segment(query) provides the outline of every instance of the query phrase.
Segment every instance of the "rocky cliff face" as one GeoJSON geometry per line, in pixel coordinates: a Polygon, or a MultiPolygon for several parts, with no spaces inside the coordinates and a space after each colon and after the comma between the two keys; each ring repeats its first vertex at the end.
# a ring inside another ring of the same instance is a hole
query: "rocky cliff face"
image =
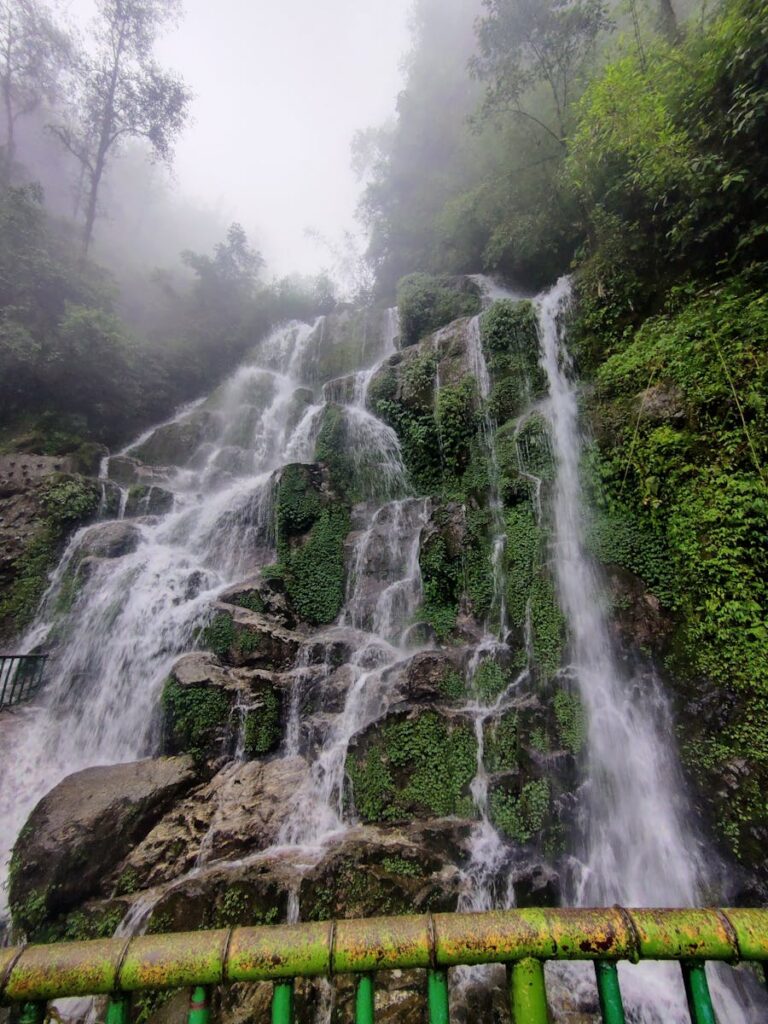
{"type": "MultiPolygon", "coordinates": [[[[95,937],[123,929],[157,931],[480,907],[480,901],[503,902],[498,886],[512,887],[518,906],[556,904],[560,899],[584,774],[585,715],[566,671],[567,639],[549,563],[547,511],[553,474],[551,444],[537,405],[543,390],[534,316],[527,302],[500,302],[480,320],[462,317],[388,356],[373,373],[328,381],[328,368],[351,370],[385,314],[346,314],[335,327],[341,349],[328,352],[317,342],[304,396],[292,392],[290,423],[312,417],[319,384],[325,383],[326,405],[317,412],[310,459],[290,462],[270,475],[269,535],[254,535],[261,506],[244,504],[232,543],[251,544],[248,572],[216,593],[180,656],[170,666],[161,692],[155,757],[117,766],[92,768],[64,780],[38,804],[15,847],[9,894],[16,928],[35,938],[95,937]],[[396,439],[404,471],[388,501],[375,496],[375,487],[393,466],[383,425],[396,439]],[[497,838],[498,861],[492,879],[478,853],[478,829],[487,825],[497,838]],[[362,416],[380,424],[363,435],[379,452],[373,468],[353,458],[362,416]],[[488,391],[478,382],[477,344],[487,353],[488,391]]],[[[221,445],[220,395],[179,423],[166,425],[109,465],[109,477],[122,488],[122,510],[161,517],[173,499],[174,476],[205,464],[224,488],[243,462],[244,443],[221,445]]],[[[662,649],[671,621],[637,576],[616,565],[608,576],[618,638],[627,658],[647,647],[662,649]]],[[[93,526],[68,570],[81,578],[109,559],[117,564],[147,541],[131,520],[93,526]]],[[[392,1019],[419,1019],[412,977],[391,980],[386,999],[392,1019]]],[[[258,988],[240,987],[221,996],[227,1020],[242,1019],[265,998],[258,988]]],[[[299,996],[306,1015],[323,993],[308,984],[299,996]]],[[[260,381],[248,401],[269,403],[273,383],[260,381]]],[[[190,577],[184,586],[205,592],[202,581],[190,577]]]]}

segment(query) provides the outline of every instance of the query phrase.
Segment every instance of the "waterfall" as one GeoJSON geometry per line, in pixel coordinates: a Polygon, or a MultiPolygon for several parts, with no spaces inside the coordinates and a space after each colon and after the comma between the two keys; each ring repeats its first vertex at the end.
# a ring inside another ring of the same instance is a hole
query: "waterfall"
{"type": "MultiPolygon", "coordinates": [[[[570,674],[576,678],[588,724],[585,800],[582,813],[584,846],[577,854],[569,901],[581,906],[693,906],[707,899],[708,875],[702,841],[691,826],[682,776],[675,754],[675,741],[669,707],[659,684],[653,677],[633,678],[619,662],[610,638],[601,583],[585,546],[585,508],[579,475],[583,441],[579,425],[578,392],[566,343],[565,324],[571,297],[570,279],[564,278],[537,300],[541,359],[550,391],[547,406],[556,463],[552,555],[561,604],[567,620],[570,639],[570,674]]],[[[659,965],[621,966],[621,979],[626,1002],[642,1022],[688,1022],[688,1015],[678,970],[659,965]]],[[[713,976],[713,992],[722,1024],[747,1020],[728,988],[713,976]]]]}
{"type": "MultiPolygon", "coordinates": [[[[23,641],[25,651],[44,644],[51,649],[43,708],[27,717],[11,734],[0,767],[0,814],[4,823],[0,845],[0,865],[5,865],[14,839],[36,802],[65,776],[89,766],[133,760],[155,752],[159,739],[159,698],[163,684],[177,655],[194,647],[196,629],[205,622],[218,592],[274,557],[273,505],[274,475],[289,451],[292,459],[310,461],[313,446],[296,411],[306,372],[303,362],[310,340],[320,325],[292,323],[277,330],[260,345],[257,362],[240,367],[207,401],[191,403],[160,428],[193,422],[191,418],[205,412],[208,434],[181,468],[167,470],[164,486],[174,493],[174,509],[164,516],[95,524],[75,533],[53,577],[35,623],[23,641]],[[98,537],[119,527],[125,551],[120,558],[99,557],[98,537]],[[78,584],[71,607],[62,613],[61,595],[78,584]]],[[[147,431],[122,453],[129,455],[159,433],[157,428],[147,431]]],[[[8,893],[1,887],[0,900],[5,901],[8,893]]]]}

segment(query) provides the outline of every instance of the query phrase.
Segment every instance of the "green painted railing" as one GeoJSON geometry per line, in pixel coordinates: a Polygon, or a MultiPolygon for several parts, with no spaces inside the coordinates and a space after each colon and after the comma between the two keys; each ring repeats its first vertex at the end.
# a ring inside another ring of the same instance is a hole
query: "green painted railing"
{"type": "Polygon", "coordinates": [[[617,961],[678,960],[693,1024],[716,1024],[704,968],[706,960],[759,963],[765,971],[768,960],[768,910],[734,909],[632,910],[617,907],[605,909],[526,909],[478,914],[443,914],[229,929],[0,949],[0,1005],[22,1004],[22,1024],[42,1024],[49,1000],[67,996],[108,995],[107,1024],[128,1024],[131,992],[191,987],[188,1024],[209,1024],[209,987],[236,982],[273,982],[272,1024],[290,1024],[293,1018],[294,978],[357,974],[355,1012],[357,1024],[374,1024],[375,972],[394,969],[424,969],[427,973],[427,995],[430,1024],[447,1024],[449,1017],[448,970],[455,966],[499,963],[507,965],[509,1006],[514,1024],[549,1024],[543,965],[548,960],[594,961],[599,1004],[606,1024],[625,1022],[617,968],[617,961]]]}
{"type": "Polygon", "coordinates": [[[48,655],[0,655],[0,709],[28,701],[36,694],[42,683],[45,664],[48,655]]]}

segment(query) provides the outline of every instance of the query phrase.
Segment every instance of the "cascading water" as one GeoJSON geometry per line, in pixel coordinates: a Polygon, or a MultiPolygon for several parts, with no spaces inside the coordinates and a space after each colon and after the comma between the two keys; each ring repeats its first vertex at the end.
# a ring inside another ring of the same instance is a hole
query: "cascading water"
{"type": "MultiPolygon", "coordinates": [[[[91,765],[131,760],[156,750],[160,689],[176,656],[193,646],[195,629],[205,620],[217,592],[273,556],[273,472],[283,463],[286,450],[296,462],[312,458],[312,437],[298,439],[303,352],[318,326],[294,323],[278,330],[259,347],[259,365],[243,365],[204,405],[210,410],[211,436],[190,458],[185,469],[168,472],[164,485],[174,493],[174,510],[168,515],[83,528],[73,537],[55,573],[37,619],[24,641],[25,651],[44,643],[52,649],[44,707],[11,733],[0,770],[0,813],[4,822],[0,860],[5,865],[11,845],[35,802],[64,776],[91,765]],[[103,558],[109,545],[121,545],[122,558],[103,558]],[[74,591],[68,611],[63,599],[74,591]]],[[[184,421],[203,406],[199,402],[184,408],[171,423],[184,421]]],[[[138,449],[156,432],[148,431],[125,452],[138,449]]]]}
{"type": "MultiPolygon", "coordinates": [[[[552,511],[553,527],[552,556],[560,599],[570,635],[570,674],[576,681],[586,713],[588,728],[585,796],[582,814],[583,849],[576,860],[570,900],[582,906],[692,906],[706,899],[708,876],[702,842],[690,826],[667,701],[654,677],[631,678],[619,663],[611,642],[600,583],[585,544],[585,509],[579,474],[583,443],[579,425],[577,388],[565,340],[565,320],[571,297],[570,279],[564,278],[537,300],[542,369],[546,372],[549,394],[547,406],[556,464],[556,476],[552,511]]],[[[685,1022],[689,1020],[678,972],[662,966],[621,967],[624,997],[636,1020],[646,1022],[685,1022]]],[[[713,991],[722,1023],[750,1019],[729,988],[714,978],[713,991]]]]}

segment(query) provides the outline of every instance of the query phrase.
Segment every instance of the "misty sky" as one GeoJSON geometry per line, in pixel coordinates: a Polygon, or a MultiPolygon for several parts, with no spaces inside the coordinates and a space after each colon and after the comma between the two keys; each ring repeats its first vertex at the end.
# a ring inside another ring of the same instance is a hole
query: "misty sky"
{"type": "MultiPolygon", "coordinates": [[[[157,52],[162,62],[182,74],[194,93],[193,118],[176,150],[175,174],[178,190],[222,211],[226,220],[239,219],[268,260],[270,271],[311,271],[329,263],[327,255],[303,234],[308,226],[335,238],[352,223],[359,187],[350,168],[350,143],[354,130],[381,122],[392,114],[401,83],[400,60],[408,46],[407,19],[410,0],[186,0],[184,21],[159,41],[157,52]]],[[[62,0],[61,6],[75,21],[86,24],[94,9],[94,0],[62,0]]]]}

